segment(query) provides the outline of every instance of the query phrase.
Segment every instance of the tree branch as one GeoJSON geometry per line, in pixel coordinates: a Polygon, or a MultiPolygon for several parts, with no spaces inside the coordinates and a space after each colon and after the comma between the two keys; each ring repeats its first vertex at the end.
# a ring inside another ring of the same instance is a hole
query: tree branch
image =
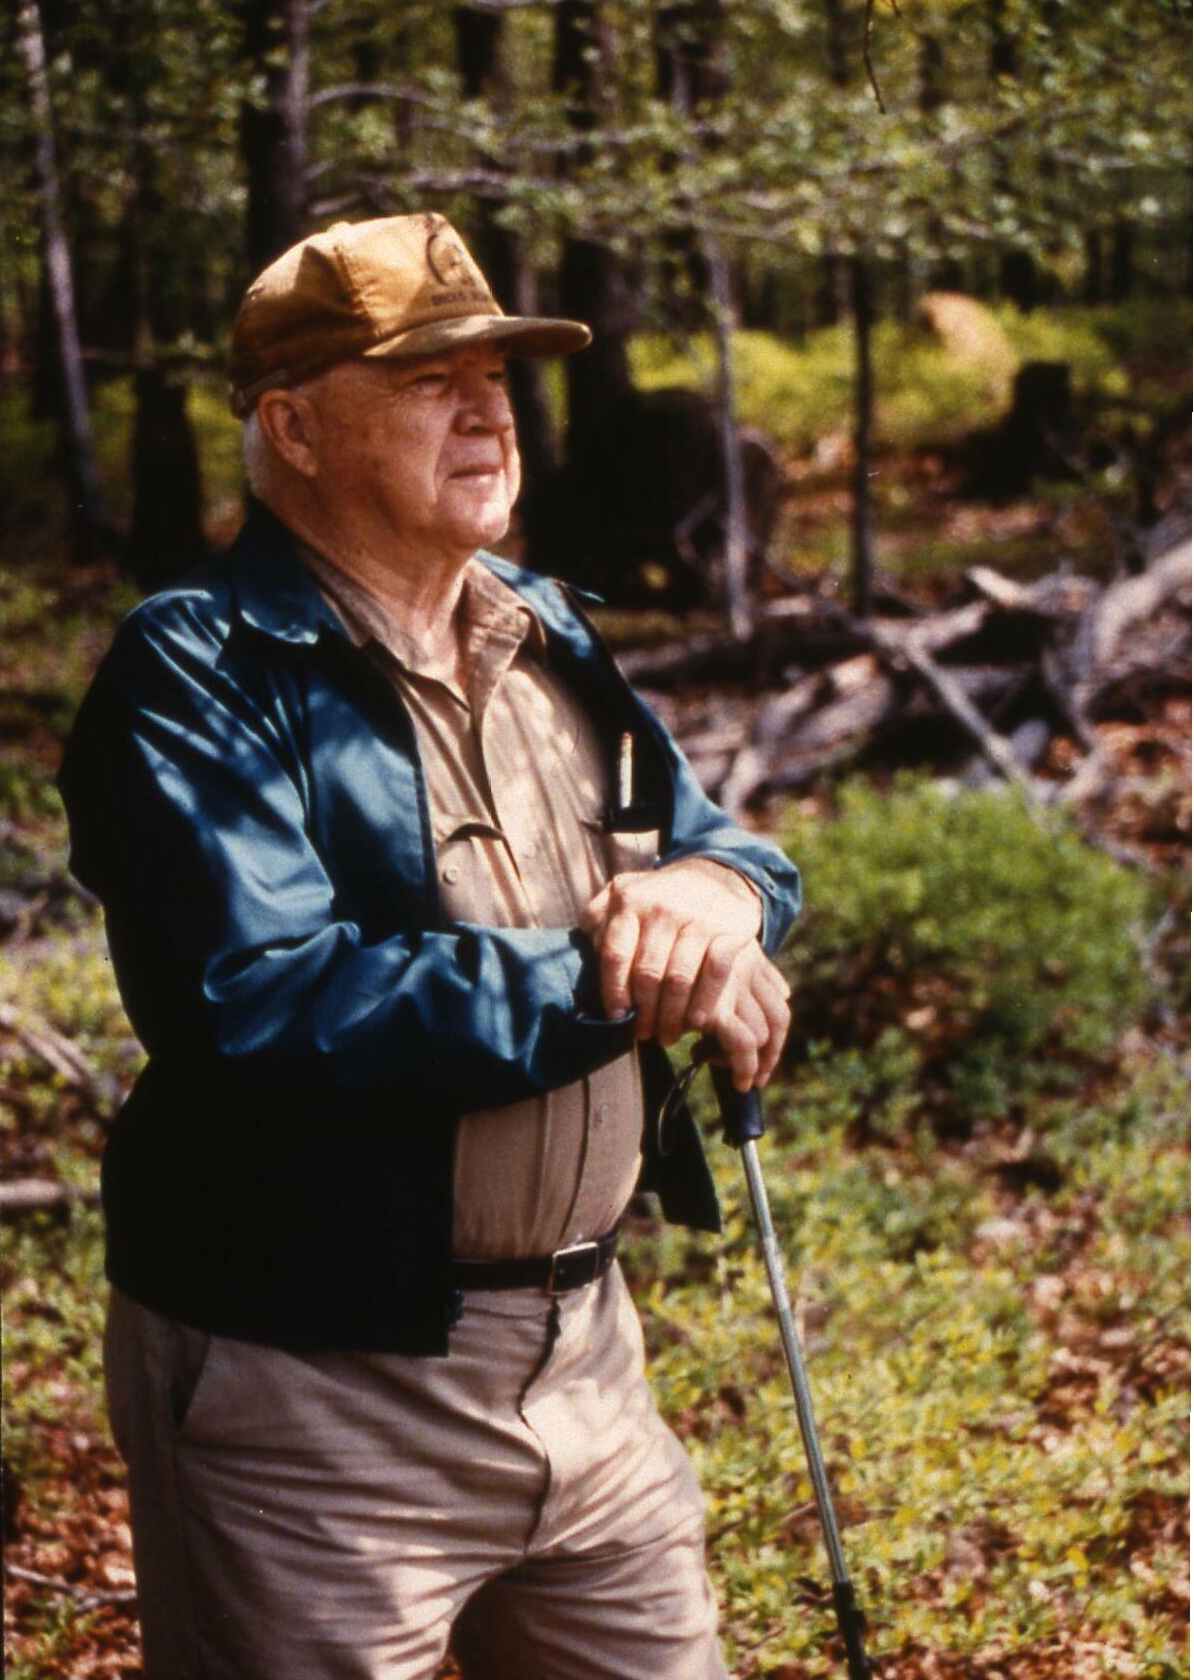
{"type": "Polygon", "coordinates": [[[134,1606],[138,1600],[136,1590],[118,1591],[91,1591],[57,1577],[47,1575],[10,1563],[5,1564],[5,1573],[13,1579],[75,1599],[79,1609],[84,1610],[110,1606],[134,1606]]]}

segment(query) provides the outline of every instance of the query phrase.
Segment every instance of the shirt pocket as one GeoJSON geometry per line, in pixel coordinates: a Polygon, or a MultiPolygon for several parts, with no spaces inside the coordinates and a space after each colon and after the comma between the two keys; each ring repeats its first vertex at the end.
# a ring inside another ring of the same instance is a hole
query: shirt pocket
{"type": "Polygon", "coordinates": [[[467,812],[445,812],[434,815],[433,824],[436,845],[438,886],[442,908],[449,921],[486,926],[532,926],[529,908],[505,833],[489,817],[467,812]]]}
{"type": "Polygon", "coordinates": [[[605,850],[607,868],[611,879],[616,874],[649,870],[656,865],[660,858],[661,832],[658,828],[635,830],[614,827],[603,831],[602,838],[605,850]]]}

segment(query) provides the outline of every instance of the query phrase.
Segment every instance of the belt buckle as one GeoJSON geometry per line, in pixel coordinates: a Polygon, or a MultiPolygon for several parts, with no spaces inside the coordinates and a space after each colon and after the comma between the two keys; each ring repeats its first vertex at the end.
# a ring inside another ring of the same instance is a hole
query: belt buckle
{"type": "Polygon", "coordinates": [[[557,1250],[551,1255],[547,1288],[549,1295],[559,1295],[592,1282],[597,1277],[600,1254],[600,1244],[596,1241],[589,1241],[557,1250]]]}

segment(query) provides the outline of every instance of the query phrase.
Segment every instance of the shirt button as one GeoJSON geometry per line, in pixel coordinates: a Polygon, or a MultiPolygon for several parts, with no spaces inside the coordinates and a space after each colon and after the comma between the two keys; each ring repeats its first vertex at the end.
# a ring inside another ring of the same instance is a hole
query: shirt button
{"type": "Polygon", "coordinates": [[[603,1124],[612,1117],[612,1109],[610,1104],[603,1102],[597,1106],[594,1117],[597,1124],[603,1124]]]}
{"type": "Polygon", "coordinates": [[[534,858],[537,852],[537,846],[535,842],[530,842],[521,847],[521,854],[525,860],[534,858]]]}
{"type": "Polygon", "coordinates": [[[459,881],[461,874],[461,867],[455,864],[451,864],[444,869],[442,878],[446,884],[455,884],[459,881]]]}

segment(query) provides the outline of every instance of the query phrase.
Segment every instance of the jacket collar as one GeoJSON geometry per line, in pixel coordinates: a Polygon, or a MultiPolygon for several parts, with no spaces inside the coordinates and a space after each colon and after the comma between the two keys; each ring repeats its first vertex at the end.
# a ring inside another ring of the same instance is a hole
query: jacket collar
{"type": "Polygon", "coordinates": [[[347,632],[321,592],[315,580],[299,559],[292,534],[277,516],[256,498],[250,498],[247,520],[226,555],[233,594],[242,620],[261,632],[289,643],[314,643],[327,628],[347,640],[347,632]]]}
{"type": "MultiPolygon", "coordinates": [[[[314,643],[329,629],[345,640],[351,640],[341,620],[327,602],[316,581],[298,555],[295,538],[279,518],[256,498],[250,498],[246,522],[226,554],[232,588],[241,619],[261,632],[290,643],[314,643]]],[[[565,585],[483,551],[476,557],[534,608],[550,637],[559,637],[581,658],[591,651],[591,638],[568,601],[565,585]]],[[[583,599],[598,599],[574,590],[583,599]]]]}

